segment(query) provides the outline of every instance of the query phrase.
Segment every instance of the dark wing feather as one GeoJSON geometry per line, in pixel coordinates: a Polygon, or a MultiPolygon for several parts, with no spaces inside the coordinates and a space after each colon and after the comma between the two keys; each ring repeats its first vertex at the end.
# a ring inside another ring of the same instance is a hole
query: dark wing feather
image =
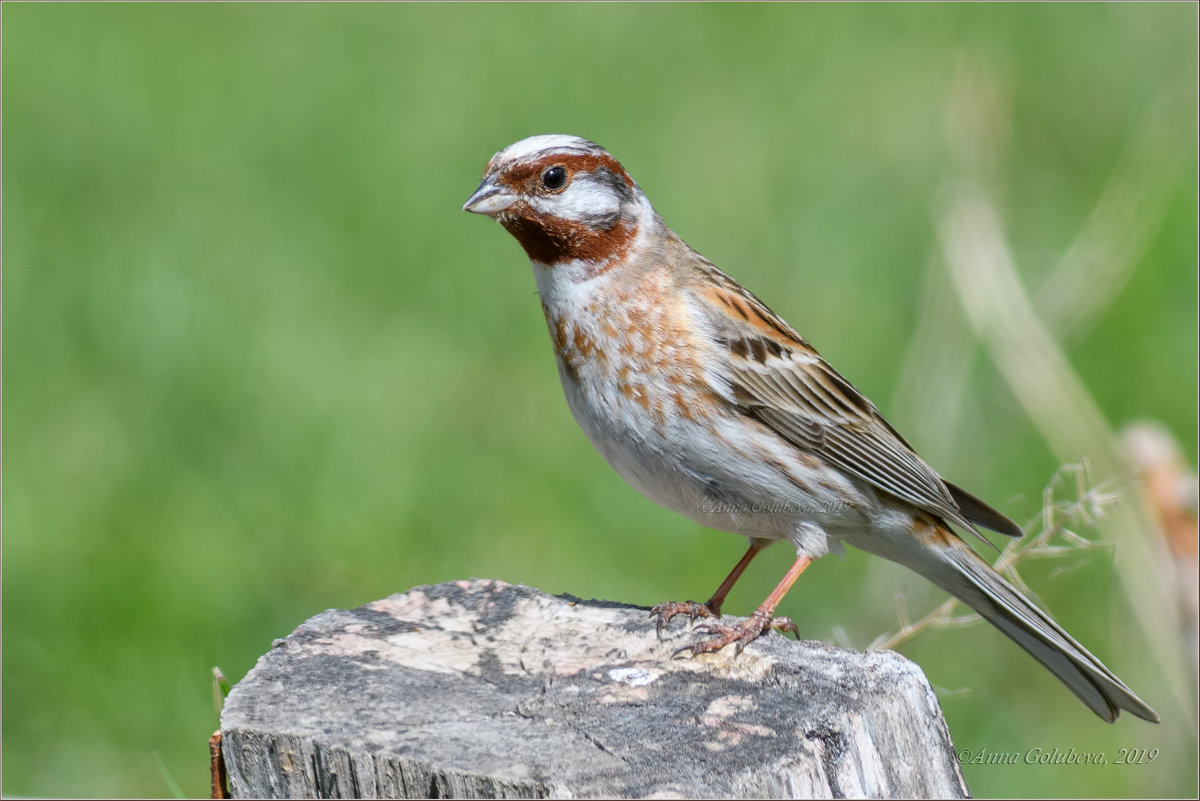
{"type": "Polygon", "coordinates": [[[919,456],[878,410],[789,326],[751,294],[720,272],[716,287],[709,287],[704,293],[712,308],[722,313],[710,321],[717,346],[723,348],[734,399],[745,410],[791,443],[885,492],[973,532],[990,545],[975,527],[975,523],[1007,535],[1020,536],[1020,527],[981,500],[942,479],[919,456]]]}
{"type": "Polygon", "coordinates": [[[974,495],[943,479],[944,483],[960,510],[967,519],[976,524],[1005,535],[1016,537],[1021,537],[1024,533],[1019,525],[974,495]]]}
{"type": "Polygon", "coordinates": [[[841,386],[853,389],[843,378],[838,383],[822,381],[833,370],[819,357],[807,363],[780,358],[780,364],[740,364],[733,359],[733,379],[745,390],[738,393],[746,410],[793,444],[820,457],[830,464],[856,476],[889,494],[977,533],[973,524],[962,514],[944,483],[915,453],[878,421],[879,414],[861,394],[848,395],[841,386]],[[859,402],[868,404],[866,411],[855,408],[859,402]],[[829,384],[839,387],[837,395],[830,391],[829,384]]]}

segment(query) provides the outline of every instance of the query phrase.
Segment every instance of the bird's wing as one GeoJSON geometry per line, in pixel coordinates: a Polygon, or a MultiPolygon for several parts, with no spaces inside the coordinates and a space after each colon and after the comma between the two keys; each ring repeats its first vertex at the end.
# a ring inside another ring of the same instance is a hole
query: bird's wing
{"type": "Polygon", "coordinates": [[[715,387],[745,411],[797,447],[916,507],[978,534],[975,523],[1012,536],[1021,536],[1020,527],[982,501],[941,479],[919,456],[870,401],[837,372],[800,335],[757,298],[719,270],[706,264],[712,271],[696,289],[697,306],[713,343],[723,351],[720,361],[725,367],[713,380],[724,385],[715,387]]]}

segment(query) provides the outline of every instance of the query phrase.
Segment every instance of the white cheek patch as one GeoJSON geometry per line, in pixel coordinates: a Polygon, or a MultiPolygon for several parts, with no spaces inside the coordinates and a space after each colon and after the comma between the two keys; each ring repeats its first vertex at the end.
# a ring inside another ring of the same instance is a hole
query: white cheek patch
{"type": "Polygon", "coordinates": [[[575,221],[591,218],[617,215],[621,208],[621,199],[612,188],[594,180],[590,174],[575,174],[567,188],[561,194],[536,197],[530,200],[530,204],[540,213],[575,221]]]}

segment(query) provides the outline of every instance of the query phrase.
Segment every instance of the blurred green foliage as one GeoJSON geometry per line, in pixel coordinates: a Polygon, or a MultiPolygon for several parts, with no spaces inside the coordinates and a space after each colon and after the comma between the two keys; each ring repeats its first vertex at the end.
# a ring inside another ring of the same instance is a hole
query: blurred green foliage
{"type": "MultiPolygon", "coordinates": [[[[1006,231],[1023,277],[1034,286],[1072,243],[1146,114],[1165,103],[1177,146],[1161,152],[1167,172],[1151,240],[1123,292],[1066,351],[1113,426],[1147,416],[1170,426],[1195,464],[1197,427],[1196,10],[1195,4],[831,5],[3,4],[4,299],[3,792],[8,795],[150,796],[170,791],[155,754],[188,794],[207,794],[207,736],[217,725],[209,670],[218,664],[236,681],[277,638],[323,608],[354,606],[417,585],[476,575],[641,604],[708,595],[744,545],[656,507],[623,484],[586,442],[565,408],[528,266],[517,244],[498,227],[459,210],[491,153],[531,133],[579,133],[611,149],[684,239],[753,289],[801,330],[905,431],[922,421],[889,409],[920,314],[922,277],[938,250],[935,215],[952,167],[943,125],[954,74],[964,56],[989,66],[1011,92],[1011,134],[998,172],[1006,231]]],[[[956,745],[978,751],[1068,750],[1162,749],[1149,766],[966,766],[975,795],[1195,795],[1195,747],[1131,718],[1106,727],[998,632],[982,626],[923,635],[903,647],[938,687],[956,745]]],[[[926,455],[940,471],[1025,521],[1058,464],[984,356],[975,360],[952,445],[926,455]]],[[[912,613],[939,600],[921,580],[858,553],[816,564],[783,604],[807,637],[830,640],[837,625],[860,647],[896,624],[895,591],[906,588],[912,613]]],[[[1056,617],[1167,717],[1173,715],[1112,577],[1111,551],[1062,576],[1038,567],[1027,577],[1056,617]]],[[[744,615],[773,587],[791,557],[780,547],[755,563],[726,606],[744,615]]]]}

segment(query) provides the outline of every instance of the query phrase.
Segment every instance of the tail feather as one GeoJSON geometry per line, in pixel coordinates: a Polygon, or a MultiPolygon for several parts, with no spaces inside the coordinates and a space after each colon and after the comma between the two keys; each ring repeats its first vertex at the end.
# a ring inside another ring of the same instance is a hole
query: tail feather
{"type": "Polygon", "coordinates": [[[909,566],[969,606],[1007,635],[1046,667],[1099,716],[1109,722],[1115,721],[1123,709],[1149,722],[1159,722],[1159,716],[1098,659],[1077,642],[1051,618],[1024,597],[957,537],[951,534],[947,545],[932,545],[920,550],[924,557],[909,566]]]}

